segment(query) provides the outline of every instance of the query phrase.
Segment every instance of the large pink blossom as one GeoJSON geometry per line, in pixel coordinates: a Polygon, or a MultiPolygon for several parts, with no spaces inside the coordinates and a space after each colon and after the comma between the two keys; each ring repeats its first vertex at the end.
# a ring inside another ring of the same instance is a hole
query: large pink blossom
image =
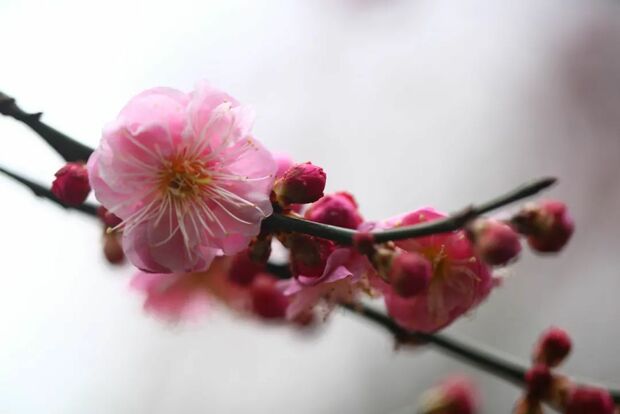
{"type": "MultiPolygon", "coordinates": [[[[408,329],[428,332],[432,332],[443,328],[474,307],[487,297],[494,284],[490,270],[474,253],[472,246],[462,230],[395,242],[397,246],[405,250],[418,253],[427,258],[432,263],[432,275],[430,284],[426,291],[411,298],[404,298],[395,293],[389,286],[384,286],[385,302],[390,315],[402,326],[408,329]]],[[[424,208],[386,221],[380,225],[386,228],[405,226],[438,219],[446,216],[430,208],[424,208]]]]}
{"type": "Polygon", "coordinates": [[[253,119],[253,113],[228,95],[202,82],[189,94],[166,88],[150,89],[131,99],[114,122],[105,129],[101,143],[88,162],[89,178],[97,199],[111,212],[122,219],[123,246],[129,260],[139,268],[151,272],[166,273],[205,270],[217,254],[233,255],[248,246],[250,239],[258,234],[261,220],[272,213],[269,195],[273,185],[276,164],[272,156],[250,133],[253,119]]]}

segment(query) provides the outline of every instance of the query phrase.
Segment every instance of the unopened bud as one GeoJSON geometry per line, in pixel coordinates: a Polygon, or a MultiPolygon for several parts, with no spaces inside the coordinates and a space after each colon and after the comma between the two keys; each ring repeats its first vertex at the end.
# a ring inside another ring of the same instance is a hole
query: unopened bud
{"type": "Polygon", "coordinates": [[[574,223],[568,212],[565,204],[559,201],[544,201],[538,205],[534,204],[527,206],[511,220],[517,227],[521,233],[527,235],[528,244],[533,249],[539,252],[547,253],[560,251],[568,242],[571,237],[574,230],[574,223]]]}
{"type": "Polygon", "coordinates": [[[328,240],[302,234],[294,234],[289,237],[288,246],[290,250],[291,259],[291,266],[294,274],[309,277],[320,277],[323,273],[328,259],[330,255],[335,249],[335,244],[328,240]]]}
{"type": "Polygon", "coordinates": [[[356,229],[364,221],[358,210],[358,206],[353,196],[347,192],[338,192],[338,193],[327,195],[323,197],[310,206],[310,207],[305,213],[305,218],[309,220],[345,228],[356,229]]]}
{"type": "Polygon", "coordinates": [[[436,387],[426,392],[422,397],[419,412],[425,414],[474,414],[478,412],[478,394],[473,384],[468,378],[462,377],[451,377],[444,381],[436,387]]]}
{"type": "Polygon", "coordinates": [[[614,414],[614,402],[609,392],[603,389],[591,387],[576,387],[569,396],[565,412],[567,414],[614,414]]]}
{"type": "Polygon", "coordinates": [[[392,261],[388,277],[391,285],[395,292],[400,296],[406,298],[412,297],[426,290],[430,283],[432,272],[432,267],[430,262],[420,254],[412,252],[402,251],[395,255],[392,261]]]}
{"type": "Polygon", "coordinates": [[[295,165],[286,171],[283,176],[276,181],[273,190],[275,194],[276,200],[281,206],[287,206],[291,204],[303,204],[315,202],[322,197],[326,182],[326,175],[322,168],[308,162],[295,165]]]}
{"type": "Polygon", "coordinates": [[[535,399],[531,399],[526,397],[527,398],[522,398],[518,400],[513,410],[512,414],[544,414],[542,404],[539,400],[535,399]]]}
{"type": "Polygon", "coordinates": [[[288,298],[276,285],[277,280],[272,276],[266,273],[260,273],[255,277],[250,289],[252,308],[253,312],[258,316],[264,319],[283,319],[286,314],[286,310],[289,304],[288,298]]]}
{"type": "Polygon", "coordinates": [[[103,206],[99,206],[97,209],[97,213],[98,217],[102,220],[107,228],[113,228],[121,224],[122,220],[117,216],[110,212],[103,206]]]}
{"type": "Polygon", "coordinates": [[[480,219],[473,222],[467,232],[474,245],[476,252],[482,259],[486,263],[497,266],[504,265],[516,258],[521,251],[521,247],[518,234],[508,225],[496,220],[486,220],[480,219]]]}
{"type": "Polygon", "coordinates": [[[89,184],[87,167],[83,164],[70,162],[55,173],[55,180],[53,181],[51,190],[54,195],[63,203],[70,206],[76,206],[80,205],[85,201],[89,194],[91,189],[89,184]]]}
{"type": "Polygon", "coordinates": [[[552,327],[543,333],[535,347],[533,358],[535,363],[546,365],[550,367],[555,367],[561,363],[570,353],[572,345],[570,337],[566,331],[556,327],[552,327]]]}
{"type": "Polygon", "coordinates": [[[527,371],[525,377],[528,397],[539,400],[548,397],[550,394],[553,381],[553,376],[548,366],[544,365],[538,364],[527,371]]]}
{"type": "Polygon", "coordinates": [[[249,286],[253,281],[257,274],[265,270],[265,264],[263,263],[254,261],[250,256],[250,252],[248,250],[244,250],[233,257],[228,274],[228,279],[233,283],[242,286],[249,286]]]}

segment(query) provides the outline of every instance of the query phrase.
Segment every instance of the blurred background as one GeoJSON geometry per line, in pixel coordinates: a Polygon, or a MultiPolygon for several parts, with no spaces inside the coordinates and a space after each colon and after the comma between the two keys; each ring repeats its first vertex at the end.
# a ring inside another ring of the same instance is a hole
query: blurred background
{"type": "MultiPolygon", "coordinates": [[[[553,323],[570,331],[576,345],[565,372],[620,384],[619,262],[620,232],[620,10],[617,2],[565,0],[324,0],[123,1],[91,2],[60,0],[52,2],[0,0],[0,90],[17,98],[24,110],[45,112],[44,121],[95,147],[103,125],[113,119],[130,97],[148,87],[165,86],[186,90],[203,77],[257,109],[256,136],[271,150],[289,152],[297,161],[311,161],[326,168],[329,191],[346,189],[355,194],[367,219],[380,219],[427,204],[448,212],[495,195],[535,176],[556,175],[562,181],[548,195],[567,200],[578,226],[573,241],[557,259],[525,253],[504,284],[475,312],[446,331],[526,359],[539,333],[553,323]]],[[[28,191],[3,176],[0,180],[0,261],[0,413],[357,413],[412,413],[418,394],[451,372],[473,375],[482,392],[485,414],[508,413],[520,390],[430,349],[393,351],[393,341],[382,330],[339,310],[318,333],[308,335],[243,321],[217,309],[201,322],[171,326],[142,313],[140,296],[128,289],[131,268],[112,268],[102,259],[100,223],[33,197],[28,191]]],[[[47,183],[63,162],[29,130],[9,118],[0,118],[0,164],[47,183]]]]}

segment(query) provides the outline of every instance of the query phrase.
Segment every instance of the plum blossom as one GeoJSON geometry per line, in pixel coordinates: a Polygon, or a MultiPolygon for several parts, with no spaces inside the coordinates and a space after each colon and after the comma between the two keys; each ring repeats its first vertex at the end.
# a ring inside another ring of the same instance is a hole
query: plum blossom
{"type": "Polygon", "coordinates": [[[214,260],[209,270],[201,272],[170,274],[147,273],[139,270],[131,281],[131,287],[145,294],[143,307],[146,312],[172,322],[178,322],[184,320],[195,320],[204,314],[209,308],[214,298],[224,303],[230,308],[240,311],[245,311],[249,306],[249,297],[244,289],[230,283],[227,278],[227,274],[231,258],[227,257],[219,257],[214,260]]]}
{"type": "MultiPolygon", "coordinates": [[[[425,291],[411,298],[404,298],[399,295],[388,285],[384,285],[385,302],[390,315],[402,326],[408,329],[429,332],[436,331],[450,324],[457,318],[480,303],[490,292],[494,284],[490,270],[474,253],[472,246],[463,231],[458,231],[395,242],[397,246],[407,251],[418,253],[425,257],[432,264],[432,274],[429,286],[425,291]]],[[[387,220],[378,226],[385,228],[405,226],[438,219],[446,216],[430,208],[425,208],[387,220]]]]}
{"type": "Polygon", "coordinates": [[[140,269],[150,272],[165,273],[198,271],[207,269],[215,256],[221,254],[232,255],[246,248],[251,239],[259,233],[261,220],[273,213],[269,198],[277,166],[272,156],[250,133],[253,120],[252,112],[233,98],[205,83],[200,83],[194,91],[188,94],[170,88],[157,88],[144,91],[130,100],[113,123],[106,127],[100,144],[88,161],[89,179],[98,200],[113,214],[122,219],[123,247],[130,261],[140,269]]]}
{"type": "Polygon", "coordinates": [[[291,301],[287,311],[287,319],[292,320],[320,304],[324,304],[323,309],[326,314],[338,303],[351,303],[355,301],[358,293],[363,289],[368,290],[369,280],[375,277],[375,271],[368,260],[351,248],[338,248],[331,253],[326,262],[325,267],[320,277],[299,275],[289,280],[281,282],[280,286],[286,295],[291,297],[291,301]]]}

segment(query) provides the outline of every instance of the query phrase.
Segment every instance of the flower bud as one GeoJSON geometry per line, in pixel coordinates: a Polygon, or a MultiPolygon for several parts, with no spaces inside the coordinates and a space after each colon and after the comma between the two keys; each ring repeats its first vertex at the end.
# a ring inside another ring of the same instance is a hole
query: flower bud
{"type": "Polygon", "coordinates": [[[322,197],[326,181],[326,175],[322,168],[308,162],[301,164],[297,164],[287,170],[281,178],[276,181],[273,190],[275,194],[276,200],[281,206],[287,206],[291,204],[301,204],[312,203],[322,197]]]}
{"type": "Polygon", "coordinates": [[[119,264],[123,262],[125,257],[120,240],[119,239],[119,234],[115,232],[110,233],[104,233],[104,247],[103,249],[104,255],[107,261],[112,264],[119,264]]]}
{"type": "Polygon", "coordinates": [[[289,237],[288,242],[291,258],[290,258],[292,270],[295,275],[302,275],[308,277],[320,277],[323,273],[328,259],[330,255],[335,249],[335,244],[328,240],[302,234],[294,234],[289,237]]]}
{"type": "Polygon", "coordinates": [[[571,340],[567,332],[562,329],[555,327],[553,327],[544,332],[535,348],[533,358],[535,363],[546,365],[550,367],[555,367],[561,363],[566,358],[570,352],[572,347],[571,340]]]}
{"type": "Polygon", "coordinates": [[[519,213],[512,220],[522,234],[527,235],[528,243],[532,249],[542,253],[556,252],[560,251],[568,242],[574,230],[574,223],[567,211],[566,205],[561,202],[552,200],[543,202],[538,205],[533,205],[527,206],[519,213]]]}
{"type": "Polygon", "coordinates": [[[257,262],[252,259],[248,250],[244,250],[233,257],[228,274],[228,279],[233,283],[240,286],[249,286],[253,281],[256,275],[265,270],[265,266],[264,263],[257,262]]]}
{"type": "Polygon", "coordinates": [[[63,203],[70,206],[77,206],[83,203],[86,199],[91,189],[89,184],[87,168],[83,163],[68,163],[55,173],[55,180],[53,181],[51,190],[54,195],[63,203]]]}
{"type": "Polygon", "coordinates": [[[548,366],[540,364],[533,367],[526,372],[525,377],[528,397],[539,400],[547,397],[550,395],[553,382],[553,376],[548,366]]]}
{"type": "Polygon", "coordinates": [[[479,407],[477,391],[472,383],[468,378],[462,377],[451,377],[444,381],[436,387],[423,394],[421,401],[419,412],[425,414],[474,414],[478,412],[479,407]]]}
{"type": "Polygon", "coordinates": [[[353,196],[347,192],[339,192],[337,193],[328,195],[323,197],[310,206],[305,215],[306,219],[317,222],[346,228],[355,229],[364,221],[358,210],[358,206],[353,196]]]}
{"type": "Polygon", "coordinates": [[[513,410],[512,414],[544,414],[541,402],[539,400],[527,398],[520,398],[517,402],[513,410]]]}
{"type": "Polygon", "coordinates": [[[260,273],[255,277],[250,289],[252,308],[253,312],[258,316],[264,319],[283,319],[286,314],[286,310],[289,304],[288,297],[277,287],[275,278],[267,273],[260,273]]]}
{"type": "Polygon", "coordinates": [[[359,231],[354,234],[353,239],[353,244],[357,251],[362,254],[371,255],[375,249],[375,245],[374,236],[371,232],[363,231],[359,231]]]}
{"type": "Polygon", "coordinates": [[[521,247],[518,234],[508,225],[496,220],[485,220],[479,219],[474,222],[468,230],[468,234],[474,245],[477,254],[481,257],[483,261],[491,265],[504,265],[516,258],[521,251],[521,247]]]}
{"type": "Polygon", "coordinates": [[[430,262],[418,253],[402,251],[396,254],[392,261],[388,277],[390,283],[395,292],[400,296],[406,298],[412,297],[426,290],[430,283],[432,272],[432,267],[430,262]]]}
{"type": "Polygon", "coordinates": [[[122,220],[117,216],[110,212],[103,206],[99,206],[97,209],[97,213],[98,217],[102,220],[107,228],[113,228],[121,224],[122,220]]]}
{"type": "Polygon", "coordinates": [[[576,387],[569,396],[565,412],[567,414],[613,414],[615,409],[613,400],[610,394],[607,390],[591,387],[576,387]]]}

